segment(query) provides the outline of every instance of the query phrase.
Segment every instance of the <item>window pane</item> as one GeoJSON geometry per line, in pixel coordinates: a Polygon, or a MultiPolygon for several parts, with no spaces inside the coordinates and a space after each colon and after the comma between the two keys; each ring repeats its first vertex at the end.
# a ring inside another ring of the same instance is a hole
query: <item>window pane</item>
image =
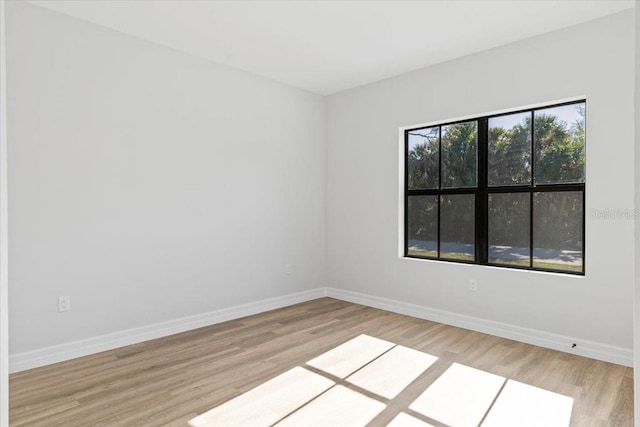
{"type": "Polygon", "coordinates": [[[424,257],[437,257],[438,221],[438,196],[410,196],[408,199],[408,255],[424,257]]]}
{"type": "Polygon", "coordinates": [[[440,211],[441,216],[440,227],[441,238],[440,243],[440,256],[445,259],[468,260],[475,260],[475,196],[472,194],[464,194],[460,195],[442,195],[440,211]]]}
{"type": "Polygon", "coordinates": [[[525,266],[530,267],[530,193],[497,193],[489,195],[488,237],[489,243],[488,261],[492,263],[525,266]]]}
{"type": "Polygon", "coordinates": [[[520,113],[490,118],[488,122],[488,185],[497,186],[531,184],[531,112],[520,113]]]}
{"type": "Polygon", "coordinates": [[[442,139],[441,143],[442,155],[442,188],[475,187],[477,182],[477,121],[471,121],[442,127],[442,139]]]}
{"type": "Polygon", "coordinates": [[[440,127],[432,127],[423,129],[413,130],[408,132],[408,157],[407,161],[408,173],[408,189],[437,189],[439,186],[439,145],[440,127]]]}
{"type": "Polygon", "coordinates": [[[583,263],[582,255],[583,243],[583,191],[567,191],[565,192],[542,192],[534,193],[534,202],[533,213],[534,217],[533,238],[534,249],[533,258],[533,267],[581,272],[583,263]]]}
{"type": "Polygon", "coordinates": [[[569,183],[584,182],[585,176],[585,103],[570,105],[534,111],[535,184],[569,183]]]}

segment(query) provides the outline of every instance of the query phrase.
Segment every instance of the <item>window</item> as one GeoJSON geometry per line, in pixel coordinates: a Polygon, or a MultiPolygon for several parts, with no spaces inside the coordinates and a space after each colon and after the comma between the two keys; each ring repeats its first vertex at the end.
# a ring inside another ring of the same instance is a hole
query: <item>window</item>
{"type": "Polygon", "coordinates": [[[586,102],[582,100],[550,106],[405,130],[405,257],[421,258],[546,271],[584,274],[585,172],[585,118],[586,102]]]}

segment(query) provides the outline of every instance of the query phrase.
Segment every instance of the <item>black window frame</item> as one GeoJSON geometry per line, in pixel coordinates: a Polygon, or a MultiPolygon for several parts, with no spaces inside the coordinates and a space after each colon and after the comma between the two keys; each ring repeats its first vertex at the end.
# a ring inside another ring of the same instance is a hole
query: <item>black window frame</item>
{"type": "Polygon", "coordinates": [[[584,104],[586,125],[586,98],[558,103],[547,104],[531,108],[516,109],[499,113],[472,117],[453,121],[436,122],[404,129],[404,244],[404,258],[422,259],[465,264],[492,266],[511,269],[547,272],[584,276],[586,269],[585,247],[586,232],[586,131],[584,146],[584,182],[573,183],[535,184],[535,158],[534,135],[535,111],[577,104],[584,104]],[[582,269],[578,271],[544,268],[534,266],[534,206],[533,199],[535,193],[559,192],[558,191],[582,193],[582,237],[581,241],[582,269]],[[520,113],[531,113],[531,181],[527,184],[488,186],[488,166],[489,119],[520,113]],[[488,236],[489,224],[489,195],[498,193],[529,193],[529,266],[499,263],[489,262],[489,240],[488,236]],[[441,180],[442,170],[441,156],[442,127],[477,121],[476,171],[477,175],[476,187],[452,188],[443,188],[441,180]],[[475,239],[474,243],[475,260],[441,258],[441,224],[440,209],[442,196],[452,194],[473,194],[475,199],[475,239]],[[414,131],[439,126],[439,177],[437,189],[409,189],[409,134],[414,131]],[[436,256],[418,256],[409,253],[409,199],[413,196],[438,196],[438,215],[437,222],[438,228],[436,256]]]}

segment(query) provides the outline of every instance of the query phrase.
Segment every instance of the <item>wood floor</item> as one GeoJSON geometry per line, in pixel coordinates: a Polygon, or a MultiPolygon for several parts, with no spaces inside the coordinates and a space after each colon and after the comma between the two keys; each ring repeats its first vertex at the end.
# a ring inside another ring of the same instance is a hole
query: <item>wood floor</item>
{"type": "Polygon", "coordinates": [[[371,422],[370,426],[384,426],[406,407],[452,364],[456,362],[574,398],[571,426],[633,426],[633,370],[629,368],[533,346],[492,336],[327,298],[316,300],[261,314],[11,375],[10,380],[10,426],[185,426],[190,419],[294,367],[298,366],[348,340],[363,333],[431,354],[440,358],[403,392],[398,398],[388,402],[386,409],[371,422]]]}

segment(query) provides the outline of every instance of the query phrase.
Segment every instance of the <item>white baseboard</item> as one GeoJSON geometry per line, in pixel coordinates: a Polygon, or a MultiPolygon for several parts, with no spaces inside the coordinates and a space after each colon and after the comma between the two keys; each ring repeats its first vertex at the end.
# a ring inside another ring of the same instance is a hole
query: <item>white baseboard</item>
{"type": "Polygon", "coordinates": [[[327,296],[345,301],[454,326],[556,350],[579,355],[626,366],[633,366],[633,350],[516,326],[385,298],[327,287],[282,296],[213,311],[183,318],[49,347],[27,352],[11,355],[9,359],[9,368],[12,373],[43,366],[174,334],[287,306],[327,296]],[[572,343],[578,344],[575,348],[571,348],[572,343]]]}
{"type": "Polygon", "coordinates": [[[13,373],[117,348],[190,330],[271,310],[327,296],[324,287],[311,290],[282,296],[213,311],[201,314],[99,336],[27,352],[10,355],[9,360],[9,371],[13,373]]]}
{"type": "Polygon", "coordinates": [[[371,307],[441,323],[505,338],[555,350],[631,367],[633,366],[633,350],[556,334],[541,331],[455,313],[379,297],[327,287],[326,296],[371,307]],[[575,348],[570,347],[573,343],[577,344],[575,348]]]}

